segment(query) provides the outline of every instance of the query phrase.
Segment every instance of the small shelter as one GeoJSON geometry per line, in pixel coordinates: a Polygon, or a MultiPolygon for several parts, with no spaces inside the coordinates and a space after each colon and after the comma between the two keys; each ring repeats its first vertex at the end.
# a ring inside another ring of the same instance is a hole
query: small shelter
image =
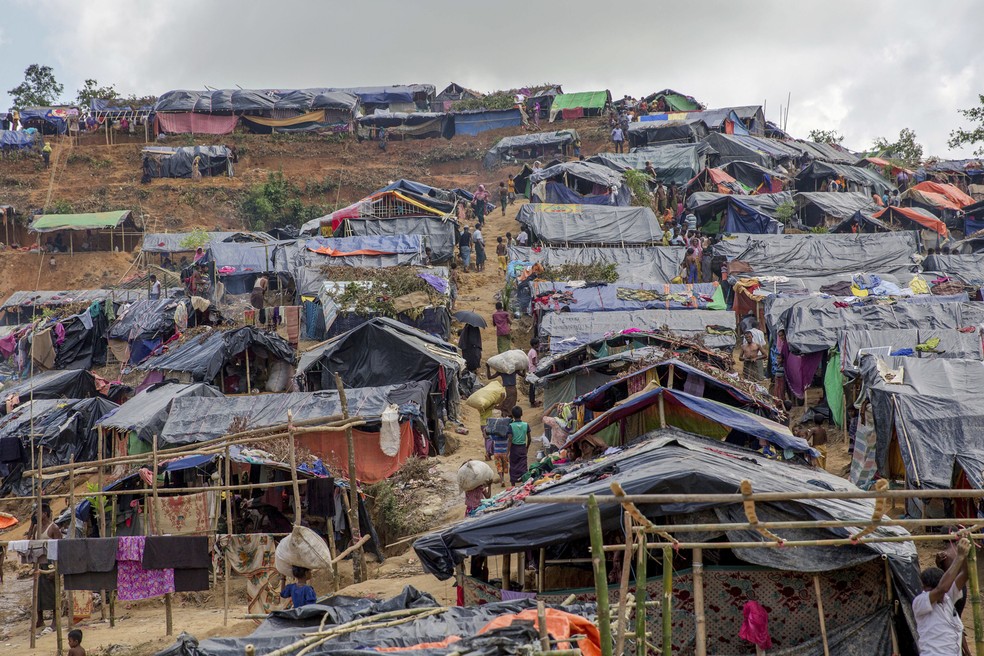
{"type": "Polygon", "coordinates": [[[670,89],[664,89],[664,90],[653,93],[643,99],[649,107],[651,112],[687,112],[704,110],[705,106],[693,97],[670,89]]]}
{"type": "Polygon", "coordinates": [[[941,239],[949,239],[949,232],[945,223],[927,210],[917,207],[887,206],[869,216],[859,211],[852,217],[831,228],[829,232],[872,232],[902,230],[927,230],[933,232],[941,239]]]}
{"type": "Polygon", "coordinates": [[[622,173],[628,170],[645,171],[647,164],[651,164],[655,171],[657,180],[667,185],[675,184],[680,185],[684,184],[705,168],[707,159],[707,148],[702,144],[666,144],[636,148],[630,153],[599,153],[587,158],[588,162],[600,164],[622,173]]]}
{"type": "Polygon", "coordinates": [[[160,146],[152,146],[142,149],[142,170],[145,179],[158,178],[192,178],[196,169],[202,177],[226,176],[233,177],[233,157],[231,152],[226,146],[201,146],[173,148],[160,146]]]}
{"type": "Polygon", "coordinates": [[[498,141],[487,153],[483,161],[485,168],[492,168],[502,163],[513,163],[520,160],[530,161],[568,155],[574,143],[580,140],[576,130],[569,129],[552,132],[543,132],[505,137],[498,141]]]}
{"type": "Polygon", "coordinates": [[[797,192],[793,197],[800,223],[805,226],[833,228],[843,221],[852,217],[858,212],[868,215],[873,215],[881,209],[867,192],[797,192]]]}
{"type": "Polygon", "coordinates": [[[549,122],[554,122],[559,117],[565,120],[594,116],[601,116],[612,103],[610,90],[558,94],[555,96],[549,110],[549,122]]]}
{"type": "Polygon", "coordinates": [[[521,126],[523,117],[519,109],[515,108],[502,109],[461,110],[453,112],[453,136],[475,136],[486,131],[521,126]]]}
{"type": "Polygon", "coordinates": [[[530,201],[538,203],[581,204],[620,206],[628,206],[631,201],[631,192],[622,174],[602,165],[583,161],[572,161],[554,165],[532,173],[529,178],[530,190],[530,201]]]}
{"type": "Polygon", "coordinates": [[[73,253],[77,251],[112,251],[118,248],[123,251],[132,250],[142,241],[142,227],[138,227],[131,210],[78,214],[52,214],[35,216],[29,227],[29,232],[42,233],[55,233],[45,239],[48,251],[73,253]]]}
{"type": "Polygon", "coordinates": [[[954,212],[960,211],[965,207],[976,203],[975,199],[964,192],[954,185],[929,181],[925,181],[909,187],[901,196],[902,200],[906,200],[913,204],[929,208],[954,212]]]}
{"type": "Polygon", "coordinates": [[[826,188],[827,183],[831,180],[841,179],[845,181],[849,192],[862,192],[870,196],[876,193],[880,195],[891,191],[896,188],[882,176],[867,168],[863,167],[824,162],[814,160],[795,177],[796,187],[799,191],[813,192],[826,188]]]}
{"type": "Polygon", "coordinates": [[[193,300],[185,296],[180,297],[143,300],[130,304],[119,312],[108,330],[109,348],[119,362],[138,363],[157,351],[164,344],[177,334],[198,326],[215,325],[222,320],[217,308],[204,299],[193,300]]]}
{"type": "Polygon", "coordinates": [[[721,168],[705,168],[685,184],[685,195],[698,191],[727,194],[746,195],[749,191],[733,177],[721,168]]]}
{"type": "Polygon", "coordinates": [[[662,239],[663,231],[653,210],[647,207],[618,207],[599,205],[548,204],[528,203],[520,208],[516,220],[528,228],[533,241],[556,246],[568,246],[574,244],[638,246],[655,244],[662,239]]]}
{"type": "Polygon", "coordinates": [[[435,111],[450,111],[452,102],[468,99],[480,99],[484,97],[483,93],[464,87],[456,83],[452,82],[434,97],[435,102],[433,103],[435,111]]]}
{"type": "Polygon", "coordinates": [[[632,149],[653,145],[697,143],[705,139],[708,134],[708,129],[705,123],[699,119],[689,119],[685,120],[643,121],[630,123],[626,136],[625,137],[632,149]]]}
{"type": "Polygon", "coordinates": [[[93,398],[99,395],[96,385],[96,378],[92,372],[85,369],[67,369],[41,372],[27,379],[16,382],[8,381],[0,392],[0,396],[5,402],[0,405],[0,417],[22,403],[33,400],[56,399],[76,399],[93,398]]]}
{"type": "Polygon", "coordinates": [[[785,191],[771,194],[739,195],[708,192],[694,192],[687,198],[686,207],[694,212],[698,219],[698,224],[702,232],[713,234],[720,233],[778,234],[783,232],[785,226],[776,218],[780,207],[792,203],[792,192],[785,191]]]}
{"type": "Polygon", "coordinates": [[[750,135],[726,134],[715,132],[708,133],[704,140],[716,153],[710,158],[713,166],[722,166],[733,161],[748,161],[770,169],[781,165],[785,166],[797,161],[803,156],[802,150],[790,146],[789,142],[750,135]]]}
{"type": "Polygon", "coordinates": [[[767,194],[780,192],[790,179],[788,174],[774,169],[770,169],[756,163],[737,160],[723,164],[720,168],[728,173],[742,184],[749,189],[751,194],[767,194]]]}
{"type": "Polygon", "coordinates": [[[360,138],[376,138],[380,129],[385,129],[390,140],[405,140],[409,138],[440,138],[451,139],[454,135],[454,117],[448,113],[418,112],[407,113],[378,110],[374,113],[357,119],[360,138]]]}

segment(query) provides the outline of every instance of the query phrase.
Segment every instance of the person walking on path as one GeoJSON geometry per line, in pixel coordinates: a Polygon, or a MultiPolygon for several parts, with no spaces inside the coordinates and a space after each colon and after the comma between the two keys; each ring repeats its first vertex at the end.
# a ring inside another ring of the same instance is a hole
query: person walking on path
{"type": "Polygon", "coordinates": [[[472,234],[472,240],[474,245],[476,264],[476,272],[483,272],[485,264],[486,258],[485,244],[483,235],[481,231],[481,224],[476,224],[474,232],[472,234]]]}
{"type": "Polygon", "coordinates": [[[50,159],[52,148],[50,142],[46,141],[42,149],[42,155],[45,169],[48,169],[50,165],[50,159]]]}
{"type": "Polygon", "coordinates": [[[522,420],[523,412],[519,406],[514,406],[511,413],[513,420],[510,424],[512,431],[509,465],[510,481],[513,486],[520,484],[522,477],[528,472],[528,450],[530,439],[530,428],[528,423],[522,420]]]}
{"type": "Polygon", "coordinates": [[[496,330],[497,344],[497,350],[499,354],[512,349],[511,334],[511,315],[505,310],[502,302],[496,302],[495,306],[496,310],[491,317],[496,330]]]}
{"type": "Polygon", "coordinates": [[[498,267],[503,276],[506,274],[508,267],[507,248],[505,243],[503,237],[497,237],[496,254],[497,257],[498,267]]]}
{"type": "Polygon", "coordinates": [[[484,224],[487,205],[490,198],[490,195],[483,184],[480,184],[473,196],[473,206],[476,218],[480,224],[484,224]]]}
{"type": "Polygon", "coordinates": [[[620,126],[616,125],[616,127],[612,129],[611,135],[611,139],[614,145],[615,153],[624,153],[624,132],[620,126]]]}
{"type": "Polygon", "coordinates": [[[502,216],[506,216],[506,207],[509,201],[509,192],[504,182],[500,182],[498,191],[499,201],[502,216]]]}
{"type": "Polygon", "coordinates": [[[459,255],[462,261],[463,270],[467,272],[469,270],[471,262],[471,235],[468,230],[467,226],[464,226],[458,242],[459,251],[459,255]]]}
{"type": "Polygon", "coordinates": [[[513,373],[493,372],[486,362],[486,371],[488,380],[490,381],[497,377],[502,379],[501,380],[506,393],[504,398],[498,407],[503,417],[509,416],[510,408],[516,407],[517,399],[517,374],[513,373]]]}

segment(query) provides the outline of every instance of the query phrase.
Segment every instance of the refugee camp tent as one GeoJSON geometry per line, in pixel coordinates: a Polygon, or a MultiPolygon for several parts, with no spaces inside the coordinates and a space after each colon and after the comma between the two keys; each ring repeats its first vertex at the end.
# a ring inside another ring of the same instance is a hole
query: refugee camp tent
{"type": "MultiPolygon", "coordinates": [[[[345,388],[347,409],[351,417],[360,417],[368,423],[353,430],[357,447],[355,451],[357,477],[362,483],[371,484],[389,477],[412,456],[436,455],[438,443],[443,451],[443,437],[434,436],[435,443],[428,445],[427,396],[431,389],[427,382],[412,382],[369,388],[345,388]],[[406,407],[399,415],[395,443],[386,442],[393,436],[381,435],[381,416],[389,406],[406,407]]],[[[294,421],[326,420],[341,415],[342,409],[337,390],[229,397],[193,398],[185,396],[174,399],[160,436],[162,448],[172,448],[214,440],[237,430],[255,430],[285,424],[290,411],[294,421]]],[[[327,431],[296,436],[298,444],[323,460],[334,470],[347,470],[348,458],[344,431],[327,431]]]]}
{"type": "Polygon", "coordinates": [[[584,161],[572,161],[554,165],[540,171],[534,171],[529,179],[530,187],[530,200],[539,203],[582,204],[628,206],[631,200],[631,191],[626,183],[623,175],[605,166],[584,161]]]}
{"type": "Polygon", "coordinates": [[[56,134],[63,135],[67,133],[70,120],[77,120],[79,115],[79,108],[72,106],[59,106],[55,107],[27,107],[19,109],[20,121],[22,129],[32,128],[45,135],[52,135],[56,134]]]}
{"type": "Polygon", "coordinates": [[[867,168],[819,161],[813,161],[796,176],[796,188],[800,191],[817,191],[822,184],[832,179],[842,178],[847,182],[849,191],[865,192],[870,197],[874,192],[880,195],[895,189],[894,185],[890,183],[883,177],[867,168]]]}
{"type": "Polygon", "coordinates": [[[910,169],[899,166],[886,159],[879,157],[870,156],[859,159],[853,166],[862,167],[868,167],[869,169],[881,174],[885,178],[890,181],[894,180],[899,173],[904,173],[909,176],[910,181],[914,178],[915,172],[910,169]]]}
{"type": "Polygon", "coordinates": [[[902,230],[930,230],[944,239],[950,237],[946,224],[927,210],[917,207],[887,206],[871,215],[867,215],[861,211],[856,212],[854,216],[842,222],[828,231],[833,232],[869,232],[902,230]]]}
{"type": "Polygon", "coordinates": [[[726,238],[714,245],[714,254],[747,263],[754,273],[765,275],[773,274],[794,277],[822,277],[840,273],[874,272],[904,275],[909,274],[915,267],[911,256],[919,252],[919,242],[914,232],[901,232],[851,235],[809,234],[760,235],[742,234],[726,238]]]}
{"type": "MultiPolygon", "coordinates": [[[[225,366],[237,360],[248,350],[255,359],[261,354],[265,356],[266,365],[271,371],[278,362],[293,364],[294,354],[288,342],[275,333],[263,331],[248,325],[231,330],[214,330],[189,338],[159,355],[155,355],[138,365],[138,369],[160,372],[166,376],[177,374],[186,382],[206,382],[215,385],[219,376],[224,377],[220,388],[225,386],[225,366]]],[[[254,369],[255,376],[251,387],[260,387],[259,371],[254,369]]]]}
{"type": "Polygon", "coordinates": [[[661,112],[665,111],[678,112],[697,111],[705,109],[705,106],[693,97],[675,91],[671,89],[665,89],[649,95],[644,98],[651,111],[661,112]]]}
{"type": "Polygon", "coordinates": [[[686,183],[684,190],[685,194],[701,191],[727,194],[746,195],[749,191],[733,177],[722,169],[716,168],[705,168],[686,183]]]}
{"type": "Polygon", "coordinates": [[[34,131],[12,130],[0,130],[0,151],[5,152],[12,150],[21,150],[30,148],[39,147],[42,141],[39,133],[34,131]]]}
{"type": "MultiPolygon", "coordinates": [[[[141,251],[145,253],[153,253],[170,254],[184,252],[192,252],[196,249],[195,243],[199,233],[183,232],[174,233],[144,233],[141,251]]],[[[228,232],[210,231],[205,233],[209,241],[201,245],[204,249],[211,242],[215,241],[220,242],[250,243],[259,244],[277,241],[266,232],[228,232]]]]}
{"type": "Polygon", "coordinates": [[[558,116],[565,120],[593,116],[601,116],[607,107],[611,105],[611,94],[609,90],[559,94],[555,96],[549,111],[549,121],[554,122],[558,116]]]}
{"type": "Polygon", "coordinates": [[[968,253],[964,254],[929,254],[923,262],[923,269],[928,272],[938,272],[948,277],[955,278],[964,283],[976,288],[984,287],[984,253],[968,253]]]}
{"type": "Polygon", "coordinates": [[[881,329],[877,330],[855,329],[845,329],[841,331],[837,348],[840,356],[840,370],[847,377],[857,377],[860,373],[860,360],[868,349],[886,349],[888,355],[909,349],[915,358],[945,358],[984,361],[980,330],[969,332],[952,329],[941,329],[922,326],[902,329],[881,329]],[[938,340],[932,348],[930,340],[938,340]],[[925,345],[917,350],[920,344],[925,345]]]}
{"type": "Polygon", "coordinates": [[[226,294],[246,294],[252,290],[258,277],[278,272],[274,257],[276,246],[282,242],[260,242],[210,241],[203,256],[195,263],[208,269],[224,285],[226,294]]]}
{"type": "Polygon", "coordinates": [[[687,198],[686,205],[698,217],[698,225],[703,232],[711,234],[723,233],[778,234],[784,231],[784,225],[775,218],[780,207],[792,202],[792,192],[785,191],[771,194],[759,194],[751,196],[702,192],[693,193],[687,198]]]}
{"type": "Polygon", "coordinates": [[[436,423],[443,417],[455,419],[458,413],[459,398],[457,381],[464,365],[456,347],[425,333],[385,317],[376,317],[356,328],[305,351],[301,356],[297,370],[305,379],[308,390],[335,389],[335,373],[339,374],[346,387],[375,387],[400,383],[423,382],[430,385],[426,415],[432,423],[430,427],[435,434],[441,432],[436,423]]]}
{"type": "MultiPolygon", "coordinates": [[[[753,589],[755,599],[780,613],[770,613],[769,634],[776,649],[798,656],[812,655],[824,651],[816,626],[818,584],[825,607],[832,610],[825,618],[827,645],[833,654],[860,648],[866,654],[888,656],[893,653],[893,630],[905,643],[911,632],[903,613],[892,613],[895,602],[906,608],[919,589],[917,549],[909,542],[873,542],[845,547],[816,547],[777,549],[731,549],[718,565],[704,572],[706,642],[718,653],[746,653],[751,646],[738,637],[743,620],[742,609],[753,589]],[[843,590],[843,604],[832,601],[843,590]]],[[[756,492],[859,491],[843,479],[812,468],[768,459],[761,454],[666,427],[619,452],[583,466],[542,489],[534,487],[532,494],[539,497],[609,495],[611,483],[617,483],[629,494],[735,493],[743,479],[749,481],[756,492]]],[[[425,571],[449,580],[466,558],[542,550],[544,562],[590,557],[587,515],[583,504],[507,504],[504,500],[470,520],[427,535],[413,543],[425,571]]],[[[852,519],[872,516],[873,500],[813,500],[755,503],[761,521],[852,519]]],[[[680,504],[645,504],[639,507],[649,520],[659,525],[747,521],[740,504],[680,504]]],[[[689,610],[673,611],[673,653],[691,653],[698,628],[689,610]]],[[[673,609],[689,609],[693,598],[693,575],[676,553],[673,576],[673,609]]],[[[855,527],[780,532],[785,539],[845,539],[859,530],[855,527]]],[[[464,586],[465,599],[497,597],[499,591],[465,574],[458,579],[464,586]]],[[[600,504],[602,527],[606,534],[619,533],[623,514],[618,504],[600,504]]],[[[772,539],[754,530],[709,531],[708,536],[736,542],[761,542],[772,539]]],[[[537,599],[550,602],[572,592],[563,581],[537,593],[537,599]]],[[[646,592],[649,599],[663,598],[659,573],[646,580],[646,592]]],[[[659,635],[660,617],[656,610],[646,613],[647,633],[659,635]]],[[[562,564],[553,564],[542,574],[546,581],[562,581],[559,570],[570,571],[562,564]]],[[[900,527],[877,526],[875,535],[905,537],[908,533],[900,527]]],[[[619,590],[617,583],[610,588],[610,597],[619,590]]],[[[591,590],[574,591],[590,598],[591,590]]]]}
{"type": "Polygon", "coordinates": [[[722,166],[733,161],[748,161],[767,168],[775,168],[778,164],[786,165],[802,156],[801,151],[794,148],[784,141],[749,135],[730,135],[713,132],[706,136],[704,140],[717,154],[711,157],[712,166],[722,166]]]}
{"type": "Polygon", "coordinates": [[[510,127],[518,127],[522,125],[522,116],[518,108],[505,109],[460,110],[453,113],[453,135],[475,136],[489,130],[500,129],[510,127]]]}
{"type": "Polygon", "coordinates": [[[580,282],[561,282],[535,279],[531,282],[532,308],[533,314],[538,317],[551,312],[597,312],[656,309],[671,310],[688,310],[699,309],[722,310],[727,308],[718,282],[685,284],[633,283],[624,282],[607,284],[599,283],[586,286],[580,282]]]}
{"type": "MultiPolygon", "coordinates": [[[[485,95],[480,92],[464,87],[456,83],[452,82],[435,96],[435,104],[447,103],[467,99],[480,99],[485,95]]],[[[438,111],[446,111],[450,108],[449,104],[441,107],[438,111]]]]}
{"type": "Polygon", "coordinates": [[[679,121],[698,120],[703,121],[709,131],[716,131],[731,134],[749,134],[748,130],[745,125],[735,111],[730,109],[718,109],[693,112],[652,113],[639,116],[639,122],[658,121],[679,121]]]}
{"type": "Polygon", "coordinates": [[[423,138],[435,138],[442,137],[450,140],[454,135],[454,119],[452,115],[447,113],[417,112],[410,113],[376,110],[376,113],[356,119],[360,130],[360,136],[367,137],[375,137],[375,130],[385,127],[390,139],[423,138]]]}
{"type": "Polygon", "coordinates": [[[799,191],[793,197],[801,225],[812,227],[820,226],[833,227],[842,221],[852,217],[859,211],[867,217],[878,212],[880,208],[872,199],[871,195],[865,192],[809,192],[799,191]]]}
{"type": "Polygon", "coordinates": [[[823,143],[797,139],[786,139],[783,143],[788,147],[798,151],[803,159],[810,160],[818,160],[831,163],[847,165],[853,165],[858,158],[858,156],[837,144],[823,143]]]}
{"type": "Polygon", "coordinates": [[[194,302],[187,295],[181,297],[142,300],[128,305],[119,312],[108,330],[109,347],[120,362],[140,362],[158,349],[177,333],[196,326],[215,325],[222,320],[216,307],[201,299],[194,302]]]}
{"type": "Polygon", "coordinates": [[[686,120],[631,122],[625,136],[631,148],[639,148],[654,144],[658,145],[676,143],[696,143],[701,141],[708,135],[708,128],[701,119],[688,119],[686,120]]]}
{"type": "MultiPolygon", "coordinates": [[[[565,370],[553,365],[545,369],[539,367],[537,372],[546,371],[532,379],[527,375],[527,381],[534,384],[542,390],[543,407],[549,408],[559,403],[569,403],[623,375],[633,367],[652,359],[666,357],[663,349],[657,346],[643,346],[641,341],[637,344],[630,341],[628,349],[613,354],[588,358],[587,348],[583,361],[565,370]]],[[[560,359],[566,354],[559,354],[556,359],[560,359]]]]}
{"type": "MultiPolygon", "coordinates": [[[[102,428],[108,437],[106,444],[110,445],[112,457],[152,452],[154,436],[161,436],[166,422],[173,411],[173,403],[177,398],[190,397],[197,404],[186,410],[193,416],[201,416],[199,410],[204,399],[223,396],[219,389],[204,383],[185,384],[169,382],[165,382],[160,384],[149,386],[101,418],[96,424],[96,428],[102,428]]],[[[165,443],[162,439],[159,444],[164,449],[165,443]]]]}
{"type": "Polygon", "coordinates": [[[60,290],[14,291],[0,306],[0,325],[17,325],[34,322],[45,310],[83,303],[90,306],[94,303],[104,303],[109,300],[116,308],[121,304],[148,298],[148,289],[95,289],[93,290],[60,290]]]}
{"type": "MultiPolygon", "coordinates": [[[[576,130],[567,129],[553,132],[543,132],[505,137],[498,141],[487,153],[483,161],[485,168],[492,168],[504,162],[515,162],[519,160],[531,161],[537,159],[544,159],[554,156],[568,155],[573,144],[580,139],[576,130]]],[[[517,188],[517,193],[522,193],[521,189],[517,188]]]]}
{"type": "Polygon", "coordinates": [[[528,228],[533,241],[553,245],[584,244],[642,245],[654,244],[662,239],[663,233],[655,213],[649,207],[619,207],[596,205],[545,204],[530,203],[520,207],[516,220],[528,228]]]}
{"type": "Polygon", "coordinates": [[[47,238],[47,245],[60,252],[73,252],[77,250],[101,250],[112,251],[118,247],[122,250],[132,250],[140,242],[142,229],[136,222],[130,210],[94,213],[36,215],[29,226],[29,232],[41,233],[68,232],[68,244],[61,235],[47,238]],[[85,231],[86,235],[75,237],[74,232],[85,231]]]}
{"type": "Polygon", "coordinates": [[[701,337],[705,345],[714,348],[733,348],[736,344],[736,323],[734,312],[707,310],[639,310],[634,311],[584,312],[556,312],[546,315],[540,323],[539,336],[552,353],[562,352],[610,333],[632,328],[647,331],[663,330],[685,337],[701,337]]]}
{"type": "Polygon", "coordinates": [[[639,282],[668,283],[679,274],[681,263],[685,254],[685,247],[569,247],[548,247],[538,248],[514,246],[507,249],[510,262],[508,274],[511,279],[516,278],[525,269],[537,263],[548,268],[557,268],[570,263],[587,264],[615,264],[619,282],[639,282]]]}
{"type": "Polygon", "coordinates": [[[633,149],[632,153],[599,153],[588,158],[588,162],[605,165],[614,170],[623,173],[628,170],[644,171],[648,162],[657,171],[657,179],[667,185],[673,184],[682,185],[699,173],[706,165],[708,149],[702,144],[664,144],[633,149]]]}
{"type": "Polygon", "coordinates": [[[720,167],[752,191],[751,194],[761,194],[776,193],[782,190],[783,185],[788,182],[790,178],[786,173],[764,167],[759,164],[738,160],[726,163],[720,167]]]}
{"type": "Polygon", "coordinates": [[[433,85],[425,84],[377,86],[339,88],[332,88],[331,91],[342,91],[357,95],[366,113],[371,113],[377,109],[388,109],[394,112],[409,112],[427,110],[433,101],[436,89],[433,85]]]}
{"type": "Polygon", "coordinates": [[[901,198],[920,205],[954,211],[959,210],[966,206],[972,205],[976,202],[974,198],[968,195],[952,184],[943,184],[930,181],[926,181],[913,185],[901,194],[901,198]]]}
{"type": "MultiPolygon", "coordinates": [[[[41,372],[29,378],[19,381],[7,381],[2,390],[2,396],[4,400],[14,397],[20,398],[21,403],[28,402],[32,399],[36,400],[49,399],[75,399],[92,398],[98,396],[95,377],[90,371],[83,369],[72,369],[41,372]]],[[[7,414],[7,404],[0,404],[0,415],[7,414]]]]}
{"type": "Polygon", "coordinates": [[[208,177],[225,175],[233,177],[232,153],[226,146],[201,146],[173,148],[161,146],[153,146],[142,149],[142,163],[144,176],[148,178],[191,178],[196,167],[202,176],[208,177]]]}

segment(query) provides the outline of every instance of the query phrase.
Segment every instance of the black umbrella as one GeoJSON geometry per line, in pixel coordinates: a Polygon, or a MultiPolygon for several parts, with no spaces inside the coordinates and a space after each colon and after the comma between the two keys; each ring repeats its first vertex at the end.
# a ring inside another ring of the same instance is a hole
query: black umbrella
{"type": "Polygon", "coordinates": [[[487,323],[481,315],[473,311],[461,310],[454,314],[455,319],[465,324],[480,328],[487,328],[487,323]]]}

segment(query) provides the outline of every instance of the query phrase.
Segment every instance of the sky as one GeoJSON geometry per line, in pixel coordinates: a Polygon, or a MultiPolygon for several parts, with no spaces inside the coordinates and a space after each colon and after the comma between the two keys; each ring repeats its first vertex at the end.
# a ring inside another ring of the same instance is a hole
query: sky
{"type": "Polygon", "coordinates": [[[695,97],[710,107],[765,104],[767,118],[778,123],[790,97],[787,130],[804,139],[811,129],[838,130],[850,149],[866,149],[877,136],[894,140],[902,128],[914,129],[928,156],[970,156],[971,148],[950,152],[946,142],[951,129],[967,125],[957,110],[976,106],[984,89],[984,59],[977,50],[984,36],[981,4],[970,0],[908,1],[705,0],[698,2],[546,0],[361,0],[357,2],[281,0],[275,3],[244,0],[177,0],[132,3],[104,0],[0,0],[0,108],[11,106],[6,91],[21,83],[25,67],[35,62],[52,66],[69,102],[88,77],[127,94],[158,95],[170,89],[335,87],[427,83],[441,89],[452,81],[484,92],[546,82],[560,83],[569,92],[609,88],[616,99],[626,94],[639,97],[668,87],[695,97]]]}

